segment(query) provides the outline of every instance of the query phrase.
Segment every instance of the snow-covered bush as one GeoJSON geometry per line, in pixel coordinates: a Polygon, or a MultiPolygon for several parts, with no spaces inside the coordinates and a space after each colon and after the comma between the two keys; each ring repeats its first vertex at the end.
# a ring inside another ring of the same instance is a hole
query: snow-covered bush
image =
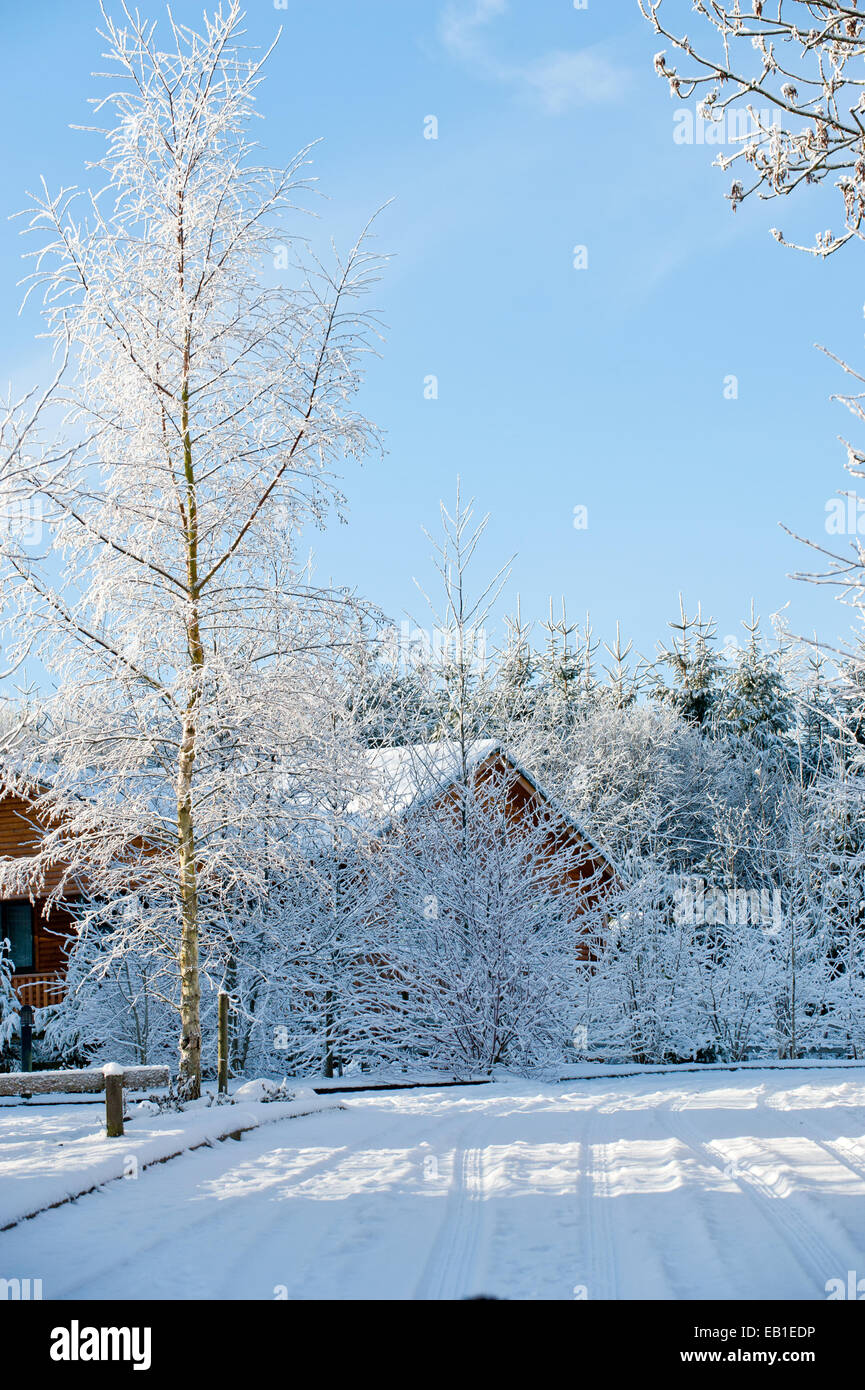
{"type": "Polygon", "coordinates": [[[450,1068],[487,1071],[498,1063],[524,1068],[567,1055],[575,1025],[575,986],[582,934],[592,928],[599,884],[587,870],[593,851],[575,836],[563,833],[562,823],[538,802],[522,805],[517,802],[513,778],[505,771],[454,782],[445,801],[409,814],[390,830],[372,867],[380,901],[370,924],[361,977],[368,1010],[366,1020],[369,1042],[396,1056],[410,1056],[450,1068]]]}
{"type": "Polygon", "coordinates": [[[20,1007],[18,997],[12,985],[12,963],[10,958],[9,941],[0,939],[0,1052],[8,1046],[18,1027],[20,1007]]]}

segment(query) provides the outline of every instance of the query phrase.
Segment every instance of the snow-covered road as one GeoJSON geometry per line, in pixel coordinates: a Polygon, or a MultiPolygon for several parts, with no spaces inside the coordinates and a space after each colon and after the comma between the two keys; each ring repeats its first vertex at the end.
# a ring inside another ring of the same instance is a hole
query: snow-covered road
{"type": "Polygon", "coordinates": [[[0,1235],[0,1277],[42,1278],[44,1298],[448,1299],[483,1293],[511,1299],[720,1298],[825,1299],[827,1280],[865,1277],[865,1075],[832,1070],[795,1075],[778,1071],[611,1079],[551,1085],[516,1083],[474,1088],[377,1093],[348,1097],[345,1111],[280,1122],[233,1142],[198,1151],[49,1212],[0,1235]]]}

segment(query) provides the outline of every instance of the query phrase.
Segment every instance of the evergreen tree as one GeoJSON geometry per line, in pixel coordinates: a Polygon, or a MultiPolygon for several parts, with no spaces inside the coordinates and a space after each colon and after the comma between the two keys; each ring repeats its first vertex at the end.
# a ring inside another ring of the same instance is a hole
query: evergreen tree
{"type": "Polygon", "coordinates": [[[742,623],[748,635],[746,645],[740,649],[728,670],[719,698],[718,729],[721,734],[736,738],[748,738],[758,748],[767,752],[780,752],[792,716],[792,703],[782,672],[779,651],[768,652],[763,649],[759,620],[752,600],[750,620],[742,623]]]}
{"type": "Polygon", "coordinates": [[[714,646],[715,628],[712,620],[703,620],[699,605],[695,616],[688,617],[680,594],[680,621],[667,623],[674,635],[670,646],[659,645],[659,655],[654,667],[655,680],[653,693],[657,699],[672,706],[687,720],[701,727],[710,725],[717,712],[722,666],[714,646]],[[660,670],[667,667],[671,677],[670,685],[664,683],[660,670]]]}
{"type": "Polygon", "coordinates": [[[605,693],[617,709],[624,709],[634,704],[640,692],[641,686],[642,662],[638,661],[633,668],[630,661],[633,645],[629,640],[623,647],[619,622],[617,620],[615,645],[611,647],[605,643],[604,647],[610,659],[610,665],[604,667],[608,679],[605,693]]]}

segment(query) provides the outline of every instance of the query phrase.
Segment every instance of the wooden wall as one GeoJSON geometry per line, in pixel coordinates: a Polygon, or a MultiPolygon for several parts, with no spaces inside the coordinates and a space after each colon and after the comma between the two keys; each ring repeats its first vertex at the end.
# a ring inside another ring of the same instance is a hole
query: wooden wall
{"type": "Polygon", "coordinates": [[[69,936],[75,929],[73,904],[52,907],[49,915],[44,900],[38,899],[33,903],[34,965],[32,970],[14,973],[13,982],[22,1004],[28,1004],[37,1009],[58,1001],[63,997],[62,982],[65,978],[69,936]]]}
{"type": "MultiPolygon", "coordinates": [[[[44,896],[58,885],[63,871],[63,865],[56,865],[42,875],[33,874],[31,880],[32,915],[34,934],[34,964],[32,970],[16,973],[13,980],[21,1002],[38,1009],[62,997],[62,990],[57,987],[65,976],[67,952],[66,938],[74,929],[73,904],[55,906],[49,912],[44,896]]],[[[44,825],[28,800],[14,793],[0,797],[0,858],[31,859],[37,852],[44,825]]],[[[26,894],[22,892],[8,897],[24,898],[26,894]]]]}
{"type": "MultiPolygon", "coordinates": [[[[46,826],[34,810],[32,804],[21,796],[10,793],[0,797],[0,857],[20,859],[33,857],[37,853],[40,840],[46,826]]],[[[59,864],[48,870],[41,879],[33,875],[32,892],[46,892],[56,888],[62,876],[64,866],[59,864]]]]}

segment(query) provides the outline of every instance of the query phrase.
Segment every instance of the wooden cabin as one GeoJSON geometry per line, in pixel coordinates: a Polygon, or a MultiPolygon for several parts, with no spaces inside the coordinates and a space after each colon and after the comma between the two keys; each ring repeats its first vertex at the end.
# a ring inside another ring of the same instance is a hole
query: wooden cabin
{"type": "MultiPolygon", "coordinates": [[[[66,942],[74,927],[74,898],[49,910],[45,896],[58,886],[63,869],[58,865],[34,881],[31,895],[23,894],[0,901],[0,939],[6,938],[10,941],[16,991],[22,1003],[40,1009],[62,998],[66,967],[66,942]]],[[[37,851],[44,828],[32,802],[22,795],[7,792],[0,797],[0,858],[31,858],[37,851]]]]}
{"type": "MultiPolygon", "coordinates": [[[[540,806],[550,822],[549,855],[563,845],[579,849],[559,888],[581,912],[598,904],[618,883],[617,872],[606,853],[497,740],[478,740],[471,744],[468,755],[472,775],[478,786],[507,787],[507,816],[516,825],[540,806]]],[[[62,864],[52,867],[38,880],[34,874],[32,890],[0,901],[0,938],[10,939],[16,990],[22,1002],[40,1009],[63,998],[68,939],[74,931],[75,896],[48,910],[47,895],[58,887],[65,868],[62,864]]],[[[455,743],[443,741],[426,745],[370,750],[367,755],[369,790],[349,807],[360,823],[374,824],[377,837],[385,838],[401,817],[426,809],[440,816],[454,812],[454,791],[462,763],[455,743]]],[[[45,828],[34,803],[21,793],[0,794],[0,858],[28,858],[34,856],[45,828]]],[[[577,950],[585,956],[585,949],[578,941],[577,950]]]]}
{"type": "MultiPolygon", "coordinates": [[[[559,804],[497,739],[474,740],[467,747],[465,772],[481,800],[487,790],[497,797],[504,795],[507,820],[516,831],[534,815],[540,814],[548,828],[538,867],[540,876],[544,871],[544,862],[561,860],[568,864],[554,890],[569,899],[576,918],[600,906],[621,881],[609,856],[564,807],[559,804]]],[[[383,843],[402,819],[432,813],[437,819],[455,815],[459,799],[457,787],[463,775],[462,751],[454,741],[445,740],[434,743],[375,749],[368,751],[369,791],[353,803],[351,810],[383,843]]],[[[577,951],[586,959],[589,953],[584,941],[577,940],[577,951]]]]}

